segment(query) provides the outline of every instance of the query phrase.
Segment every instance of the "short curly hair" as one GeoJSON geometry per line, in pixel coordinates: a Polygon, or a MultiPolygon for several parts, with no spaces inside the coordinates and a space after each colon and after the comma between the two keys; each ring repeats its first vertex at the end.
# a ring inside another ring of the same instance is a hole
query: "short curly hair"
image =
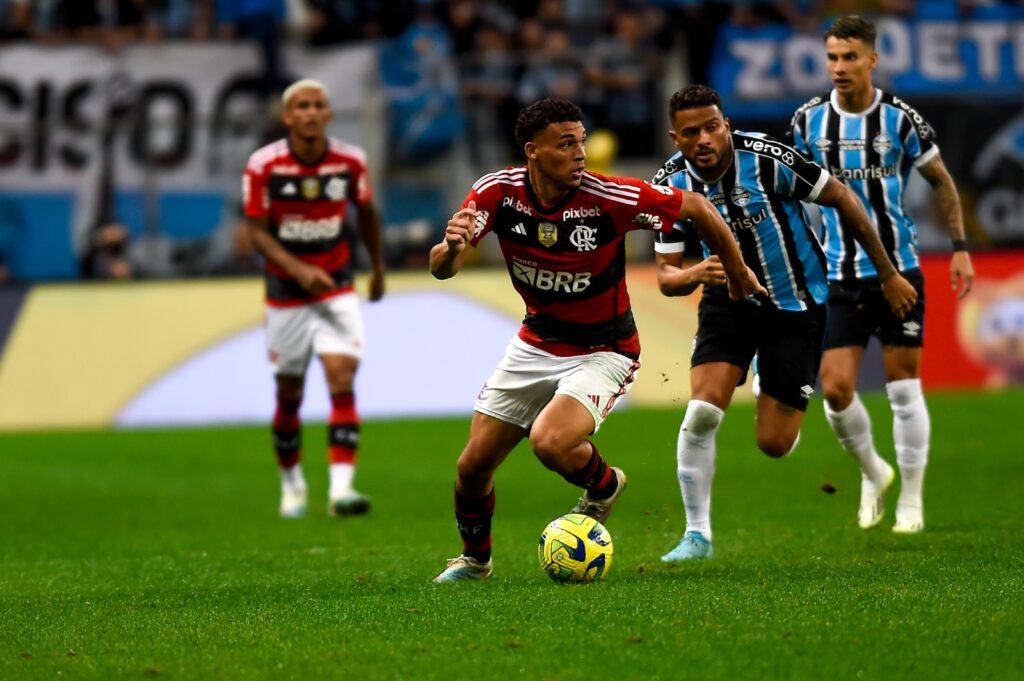
{"type": "Polygon", "coordinates": [[[515,123],[514,132],[516,143],[522,150],[528,142],[532,141],[536,134],[546,128],[549,124],[567,122],[580,122],[584,119],[581,109],[575,104],[565,99],[547,98],[533,103],[521,110],[515,123]]]}
{"type": "Polygon", "coordinates": [[[670,120],[673,119],[675,113],[684,110],[709,106],[716,106],[722,111],[722,103],[720,95],[716,90],[704,85],[695,84],[686,87],[674,93],[670,99],[668,111],[670,120]]]}

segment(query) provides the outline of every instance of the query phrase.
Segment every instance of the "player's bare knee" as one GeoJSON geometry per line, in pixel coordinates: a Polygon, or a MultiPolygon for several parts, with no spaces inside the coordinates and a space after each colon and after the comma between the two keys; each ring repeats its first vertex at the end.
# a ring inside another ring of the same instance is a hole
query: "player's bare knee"
{"type": "Polygon", "coordinates": [[[550,470],[559,471],[564,467],[562,463],[570,449],[558,432],[550,429],[540,430],[535,428],[530,434],[530,445],[539,461],[550,470]]]}
{"type": "Polygon", "coordinates": [[[283,384],[279,384],[276,391],[276,396],[279,401],[301,402],[304,396],[304,390],[301,384],[295,385],[283,384]]]}
{"type": "Polygon", "coordinates": [[[853,401],[856,388],[855,383],[842,380],[826,380],[823,376],[822,381],[822,389],[825,400],[832,411],[837,412],[845,410],[853,401]]]}
{"type": "Polygon", "coordinates": [[[457,460],[456,467],[458,479],[464,487],[477,488],[480,484],[488,482],[493,474],[493,467],[488,463],[489,459],[471,442],[467,446],[457,460]]]}
{"type": "Polygon", "coordinates": [[[773,458],[780,458],[786,456],[793,448],[796,439],[782,434],[769,434],[761,435],[759,434],[757,438],[757,444],[760,450],[766,455],[773,458]]]}

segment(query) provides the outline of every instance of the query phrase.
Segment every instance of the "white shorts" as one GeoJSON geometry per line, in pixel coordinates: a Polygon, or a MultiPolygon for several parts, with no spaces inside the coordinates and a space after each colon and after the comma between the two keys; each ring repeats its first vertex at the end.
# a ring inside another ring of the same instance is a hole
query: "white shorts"
{"type": "Polygon", "coordinates": [[[269,355],[276,374],[289,375],[304,375],[312,355],[338,354],[361,358],[364,341],[364,330],[357,293],[349,292],[332,297],[322,301],[294,307],[265,307],[265,324],[269,355]]]}
{"type": "Polygon", "coordinates": [[[560,394],[569,395],[581,403],[594,416],[594,434],[617,402],[631,387],[641,362],[613,352],[603,351],[580,356],[562,357],[541,350],[514,337],[507,347],[505,355],[483,387],[475,403],[475,410],[503,421],[528,429],[555,395],[560,394]]]}

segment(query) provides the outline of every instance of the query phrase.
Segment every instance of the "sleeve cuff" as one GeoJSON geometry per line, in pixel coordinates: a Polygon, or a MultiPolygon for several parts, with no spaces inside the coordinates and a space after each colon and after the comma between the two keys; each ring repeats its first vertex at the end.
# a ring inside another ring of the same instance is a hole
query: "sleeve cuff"
{"type": "Polygon", "coordinates": [[[813,186],[807,197],[804,200],[811,203],[815,202],[831,176],[828,171],[823,168],[822,169],[818,179],[813,186]]]}
{"type": "Polygon", "coordinates": [[[939,154],[939,149],[938,145],[932,145],[929,149],[914,160],[913,165],[914,168],[918,168],[931,160],[939,154]]]}
{"type": "Polygon", "coordinates": [[[654,247],[656,253],[668,254],[685,252],[685,242],[679,241],[681,242],[669,242],[667,243],[655,242],[654,247]]]}

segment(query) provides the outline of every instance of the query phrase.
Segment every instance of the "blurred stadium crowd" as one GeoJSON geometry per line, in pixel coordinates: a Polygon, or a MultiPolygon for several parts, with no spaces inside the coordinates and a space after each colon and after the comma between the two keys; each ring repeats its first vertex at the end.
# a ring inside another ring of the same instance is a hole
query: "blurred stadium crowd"
{"type": "MultiPolygon", "coordinates": [[[[837,15],[852,13],[899,16],[953,15],[966,18],[992,7],[1024,4],[991,0],[835,0],[828,2],[797,0],[706,2],[687,0],[0,0],[0,50],[10,45],[96,45],[113,54],[129,45],[176,41],[255,42],[262,57],[262,89],[269,104],[286,85],[289,73],[282,48],[297,45],[316,51],[369,43],[379,47],[381,82],[388,113],[384,166],[375,170],[386,178],[429,163],[457,148],[473,174],[519,160],[511,134],[516,113],[525,104],[547,96],[569,97],[584,109],[588,130],[610,130],[619,157],[646,168],[666,151],[663,128],[658,125],[668,94],[686,82],[708,82],[716,38],[723,26],[750,28],[782,24],[817,38],[824,22],[837,15]],[[423,126],[425,110],[434,111],[423,126]]],[[[139,268],[117,263],[130,231],[96,229],[82,258],[82,275],[100,277],[136,276],[139,268]]],[[[252,270],[243,245],[237,244],[225,271],[252,270]]],[[[452,197],[442,192],[429,211],[432,221],[449,209],[452,197]]],[[[399,253],[392,264],[422,264],[399,253]]],[[[0,279],[3,275],[4,239],[0,224],[0,279]]],[[[408,221],[409,215],[387,216],[389,223],[408,221]]],[[[265,124],[267,137],[281,132],[265,124]]]]}

